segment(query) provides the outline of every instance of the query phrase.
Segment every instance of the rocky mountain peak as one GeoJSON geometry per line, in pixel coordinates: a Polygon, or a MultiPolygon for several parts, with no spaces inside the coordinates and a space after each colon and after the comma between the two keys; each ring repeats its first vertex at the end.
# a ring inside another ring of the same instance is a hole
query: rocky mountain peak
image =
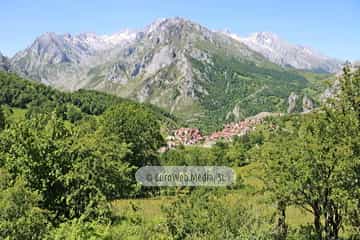
{"type": "Polygon", "coordinates": [[[139,32],[128,29],[124,29],[126,30],[113,34],[109,35],[104,35],[100,37],[104,42],[113,46],[115,46],[121,44],[125,42],[130,42],[136,39],[138,33],[139,32]]]}
{"type": "Polygon", "coordinates": [[[61,40],[60,36],[52,32],[46,32],[37,38],[31,46],[30,48],[35,48],[40,51],[41,49],[45,49],[52,46],[53,45],[58,45],[61,40]]]}
{"type": "Polygon", "coordinates": [[[165,34],[170,36],[171,37],[182,37],[178,35],[184,34],[187,35],[192,33],[205,32],[209,32],[210,30],[190,20],[183,18],[179,17],[176,17],[172,18],[165,18],[154,21],[153,23],[146,27],[144,33],[149,36],[154,35],[165,34]]]}
{"type": "Polygon", "coordinates": [[[289,43],[273,33],[269,32],[258,32],[246,37],[241,37],[233,33],[225,32],[221,32],[246,45],[251,49],[259,53],[272,62],[284,66],[290,66],[297,69],[308,70],[319,72],[326,72],[333,73],[339,71],[341,68],[342,62],[338,60],[328,57],[308,47],[289,43]]]}
{"type": "Polygon", "coordinates": [[[279,37],[279,36],[274,33],[270,32],[259,32],[251,35],[250,38],[255,40],[264,44],[266,44],[270,45],[275,43],[281,41],[279,37]]]}
{"type": "Polygon", "coordinates": [[[94,33],[82,33],[77,35],[73,35],[69,33],[61,34],[57,34],[53,32],[47,32],[38,37],[32,44],[32,45],[23,51],[18,53],[13,57],[12,61],[17,63],[17,67],[22,68],[27,68],[31,67],[38,68],[38,66],[45,66],[49,64],[72,63],[79,63],[85,60],[90,56],[94,56],[103,51],[116,47],[116,46],[130,42],[136,38],[136,32],[134,31],[127,30],[110,35],[97,35],[94,33]]]}
{"type": "Polygon", "coordinates": [[[164,18],[158,19],[156,20],[145,28],[145,32],[150,33],[156,31],[165,30],[170,27],[187,24],[191,25],[196,24],[191,21],[184,18],[179,17],[176,17],[172,18],[164,18]]]}

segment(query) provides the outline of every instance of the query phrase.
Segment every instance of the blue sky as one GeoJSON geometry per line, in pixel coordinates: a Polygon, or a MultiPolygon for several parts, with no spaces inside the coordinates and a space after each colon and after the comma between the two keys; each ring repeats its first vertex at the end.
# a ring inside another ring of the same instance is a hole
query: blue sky
{"type": "Polygon", "coordinates": [[[360,59],[360,21],[358,15],[360,11],[360,0],[303,0],[299,1],[273,0],[252,0],[248,1],[236,0],[161,0],[104,1],[96,0],[64,0],[60,1],[54,0],[1,0],[0,19],[1,24],[0,31],[0,51],[6,55],[10,56],[30,45],[35,38],[44,32],[69,33],[75,34],[83,32],[95,32],[99,34],[107,34],[120,31],[125,28],[141,29],[158,18],[179,16],[187,18],[213,29],[228,29],[242,36],[259,31],[269,31],[274,32],[288,41],[312,47],[327,55],[346,60],[360,59]]]}

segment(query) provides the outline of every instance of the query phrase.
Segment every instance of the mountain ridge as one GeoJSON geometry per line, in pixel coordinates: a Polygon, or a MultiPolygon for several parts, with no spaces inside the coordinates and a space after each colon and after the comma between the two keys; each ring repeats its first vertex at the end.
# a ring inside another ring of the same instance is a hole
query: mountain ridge
{"type": "Polygon", "coordinates": [[[332,58],[326,56],[309,47],[301,46],[303,45],[292,44],[281,38],[276,34],[271,32],[257,32],[252,34],[247,37],[241,37],[231,32],[223,31],[223,33],[243,43],[253,50],[260,53],[270,61],[283,66],[290,66],[300,70],[321,71],[331,73],[335,73],[339,71],[343,63],[342,61],[332,58]]]}
{"type": "MultiPolygon", "coordinates": [[[[58,35],[49,33],[41,36],[28,48],[11,58],[11,69],[21,75],[56,87],[60,89],[73,91],[81,88],[97,90],[136,100],[140,102],[147,102],[163,108],[173,113],[190,124],[201,124],[213,128],[223,123],[241,119],[266,111],[286,111],[288,98],[293,91],[300,96],[307,96],[316,100],[319,86],[312,82],[312,74],[276,64],[270,61],[260,53],[253,50],[244,43],[217,31],[211,30],[195,22],[180,17],[157,20],[140,31],[128,31],[118,38],[108,35],[106,39],[113,39],[115,43],[100,47],[106,37],[100,37],[93,34],[73,35],[58,35]]],[[[320,80],[327,76],[319,76],[320,80]]]]}
{"type": "MultiPolygon", "coordinates": [[[[311,48],[300,45],[292,44],[281,38],[276,34],[271,32],[256,32],[246,37],[242,37],[229,31],[222,31],[208,30],[214,33],[221,33],[234,39],[244,44],[254,51],[259,53],[272,62],[284,66],[289,66],[303,70],[318,70],[331,73],[337,72],[341,67],[342,61],[332,58],[331,58],[319,53],[311,48]],[[304,57],[307,59],[300,59],[296,62],[293,55],[290,60],[283,56],[288,55],[292,50],[294,55],[300,55],[300,58],[304,57]],[[324,61],[324,64],[316,63],[312,64],[311,61],[324,61]],[[277,56],[270,56],[270,52],[274,53],[278,52],[277,56]],[[313,55],[315,59],[308,59],[309,55],[313,55]],[[281,47],[284,47],[284,53],[278,53],[281,51],[281,47]],[[268,44],[274,42],[276,46],[272,46],[268,44]]],[[[38,37],[33,43],[33,44],[24,50],[18,52],[11,58],[12,62],[16,62],[26,50],[33,48],[33,45],[43,38],[49,35],[59,39],[63,38],[71,47],[78,46],[84,51],[85,55],[93,53],[95,51],[111,49],[120,44],[125,42],[128,43],[134,40],[139,36],[149,33],[164,25],[167,22],[175,22],[179,20],[198,25],[204,28],[206,28],[190,20],[179,17],[175,17],[173,18],[160,18],[148,25],[142,30],[138,30],[138,31],[126,29],[117,33],[106,35],[98,35],[94,33],[82,33],[74,35],[68,33],[60,34],[56,34],[52,32],[45,33],[38,37]],[[72,40],[73,44],[69,44],[72,40]]],[[[72,59],[70,56],[70,59],[79,61],[79,59],[72,59]]]]}

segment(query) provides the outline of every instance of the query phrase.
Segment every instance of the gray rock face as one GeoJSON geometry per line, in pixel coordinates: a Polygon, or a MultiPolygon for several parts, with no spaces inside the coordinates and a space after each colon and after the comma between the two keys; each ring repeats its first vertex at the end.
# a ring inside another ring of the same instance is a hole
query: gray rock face
{"type": "Polygon", "coordinates": [[[126,31],[109,36],[98,36],[92,33],[85,33],[74,36],[69,34],[60,35],[53,33],[46,33],[37,38],[34,43],[23,51],[17,53],[11,60],[12,70],[22,75],[63,89],[72,90],[82,87],[87,79],[86,73],[88,69],[87,65],[96,65],[97,62],[102,61],[104,57],[109,57],[108,51],[116,47],[125,45],[136,37],[136,33],[126,31]]]}
{"type": "Polygon", "coordinates": [[[93,49],[83,41],[79,41],[84,37],[79,35],[79,38],[73,38],[70,34],[62,35],[57,35],[54,33],[46,33],[36,39],[34,43],[26,50],[15,55],[12,61],[16,63],[22,60],[24,61],[27,60],[25,63],[32,65],[36,67],[40,65],[52,64],[53,65],[61,63],[79,63],[81,59],[89,55],[93,54],[93,49]],[[30,59],[24,59],[25,57],[30,59]]]}
{"type": "MultiPolygon", "coordinates": [[[[292,92],[288,98],[288,107],[287,112],[289,113],[293,113],[297,111],[298,101],[301,100],[301,96],[297,95],[296,93],[292,92]]],[[[306,95],[305,94],[302,98],[302,105],[301,105],[298,107],[302,106],[302,111],[303,113],[307,113],[313,110],[315,106],[314,101],[306,95]]]]}
{"type": "Polygon", "coordinates": [[[247,45],[251,49],[261,54],[272,62],[284,66],[290,66],[299,69],[321,72],[335,73],[341,69],[342,62],[323,55],[310,48],[298,45],[290,44],[273,33],[267,32],[261,32],[255,33],[248,37],[243,38],[228,32],[224,32],[229,36],[247,45]]]}
{"type": "Polygon", "coordinates": [[[8,71],[10,68],[10,64],[8,58],[2,55],[1,51],[0,53],[0,71],[8,71]]]}
{"type": "Polygon", "coordinates": [[[292,113],[295,112],[296,108],[296,104],[298,99],[298,95],[293,92],[291,92],[290,96],[288,98],[288,107],[287,111],[288,113],[292,113]]]}
{"type": "Polygon", "coordinates": [[[302,104],[303,112],[306,113],[307,113],[313,110],[314,108],[314,103],[310,98],[305,95],[303,98],[302,104]]]}
{"type": "Polygon", "coordinates": [[[109,81],[122,84],[126,84],[128,81],[126,74],[126,68],[123,64],[119,63],[112,65],[112,67],[110,68],[108,73],[106,77],[106,80],[109,81]]]}

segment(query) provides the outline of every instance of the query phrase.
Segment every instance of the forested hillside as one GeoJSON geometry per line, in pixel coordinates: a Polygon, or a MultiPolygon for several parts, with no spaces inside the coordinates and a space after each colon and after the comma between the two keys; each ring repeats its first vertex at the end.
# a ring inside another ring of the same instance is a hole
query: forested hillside
{"type": "Polygon", "coordinates": [[[140,104],[133,101],[108,94],[90,90],[81,90],[71,93],[62,92],[46,85],[24,79],[14,74],[0,71],[0,103],[8,106],[14,108],[26,109],[28,116],[35,113],[47,113],[55,111],[57,116],[69,121],[73,123],[94,116],[98,116],[104,113],[108,108],[121,103],[128,104],[132,104],[152,112],[155,117],[165,125],[174,127],[177,121],[175,117],[163,110],[155,106],[147,104],[140,104]]]}

